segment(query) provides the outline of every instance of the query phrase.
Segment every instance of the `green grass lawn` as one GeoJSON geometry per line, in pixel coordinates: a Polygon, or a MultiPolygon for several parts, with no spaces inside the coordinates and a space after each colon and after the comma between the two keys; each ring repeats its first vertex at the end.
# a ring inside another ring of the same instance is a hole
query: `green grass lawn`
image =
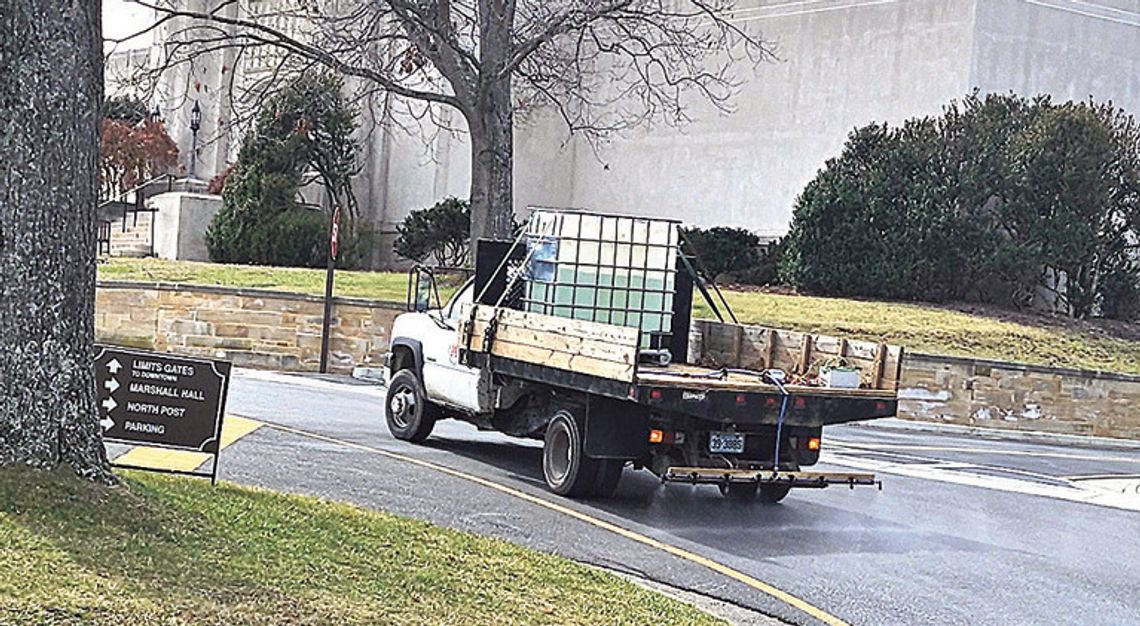
{"type": "MultiPolygon", "coordinates": [[[[189,262],[178,262],[150,259],[112,258],[98,266],[98,276],[102,280],[140,281],[253,288],[323,295],[325,290],[326,271],[322,269],[307,269],[230,265],[189,262]]],[[[407,295],[407,275],[402,273],[340,271],[336,272],[335,295],[405,302],[407,295]]]]}
{"type": "MultiPolygon", "coordinates": [[[[782,295],[754,292],[727,291],[726,296],[741,322],[875,341],[889,341],[915,351],[1140,374],[1140,331],[1113,333],[1091,324],[1063,324],[1053,319],[999,314],[978,314],[927,305],[782,295]]],[[[99,266],[101,279],[171,282],[258,288],[324,294],[324,271],[252,267],[146,260],[114,259],[99,266]]],[[[336,294],[402,302],[406,299],[407,276],[400,273],[338,272],[336,294]]],[[[711,314],[701,301],[693,308],[696,315],[711,318],[711,314]]]]}
{"type": "MultiPolygon", "coordinates": [[[[1021,315],[1017,321],[1002,319],[998,316],[974,314],[928,305],[783,295],[753,292],[725,292],[726,297],[741,322],[901,345],[912,351],[1058,366],[1140,374],[1140,341],[1114,335],[1090,324],[1065,326],[1052,319],[1021,315]]],[[[702,301],[693,308],[699,317],[713,317],[702,301]]]]}
{"type": "Polygon", "coordinates": [[[63,471],[40,472],[24,469],[0,469],[0,624],[41,625],[332,625],[361,624],[722,624],[691,607],[640,588],[614,576],[557,557],[399,517],[311,499],[225,485],[212,488],[207,481],[127,473],[121,486],[110,488],[82,482],[63,471]]]}

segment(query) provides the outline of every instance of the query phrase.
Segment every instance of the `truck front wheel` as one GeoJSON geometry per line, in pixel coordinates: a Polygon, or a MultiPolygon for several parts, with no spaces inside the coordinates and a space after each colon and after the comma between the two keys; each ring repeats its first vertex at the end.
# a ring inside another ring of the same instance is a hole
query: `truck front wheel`
{"type": "Polygon", "coordinates": [[[557,494],[571,497],[592,495],[598,471],[597,460],[587,458],[584,453],[584,439],[576,421],[569,411],[559,410],[548,424],[544,440],[543,467],[544,478],[549,488],[557,494]]]}
{"type": "Polygon", "coordinates": [[[399,439],[416,443],[422,442],[429,436],[434,426],[438,412],[435,406],[428,403],[421,383],[412,370],[405,369],[397,372],[393,375],[388,386],[385,408],[386,419],[389,430],[393,436],[399,439]]]}

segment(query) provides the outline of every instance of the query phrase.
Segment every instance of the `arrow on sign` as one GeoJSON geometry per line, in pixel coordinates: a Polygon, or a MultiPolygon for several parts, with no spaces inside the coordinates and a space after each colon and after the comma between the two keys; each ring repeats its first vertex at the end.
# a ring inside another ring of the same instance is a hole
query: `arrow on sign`
{"type": "Polygon", "coordinates": [[[112,411],[118,406],[114,399],[110,397],[103,401],[102,406],[107,410],[108,414],[112,411]]]}
{"type": "Polygon", "coordinates": [[[112,359],[107,365],[108,370],[113,374],[117,374],[121,369],[121,365],[117,359],[112,359]]]}
{"type": "Polygon", "coordinates": [[[101,427],[103,428],[104,432],[108,431],[115,426],[115,422],[108,417],[104,417],[100,422],[101,427]]]}
{"type": "Polygon", "coordinates": [[[106,382],[104,386],[112,393],[117,390],[120,386],[116,379],[112,378],[106,382]]]}

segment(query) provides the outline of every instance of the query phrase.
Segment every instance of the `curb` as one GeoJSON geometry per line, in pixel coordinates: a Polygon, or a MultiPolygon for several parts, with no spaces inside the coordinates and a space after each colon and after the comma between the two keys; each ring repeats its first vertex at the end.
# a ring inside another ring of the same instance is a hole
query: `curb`
{"type": "Polygon", "coordinates": [[[1081,435],[1005,429],[911,421],[894,418],[882,418],[865,422],[853,422],[845,425],[865,429],[878,429],[901,432],[923,432],[946,435],[967,436],[993,440],[1017,441],[1031,443],[1061,445],[1084,448],[1105,448],[1127,450],[1140,452],[1140,441],[1081,435]]]}
{"type": "Polygon", "coordinates": [[[577,562],[588,567],[611,574],[649,591],[691,606],[707,614],[725,621],[732,626],[784,626],[787,622],[759,611],[730,602],[693,590],[678,587],[652,579],[634,572],[577,562]]]}

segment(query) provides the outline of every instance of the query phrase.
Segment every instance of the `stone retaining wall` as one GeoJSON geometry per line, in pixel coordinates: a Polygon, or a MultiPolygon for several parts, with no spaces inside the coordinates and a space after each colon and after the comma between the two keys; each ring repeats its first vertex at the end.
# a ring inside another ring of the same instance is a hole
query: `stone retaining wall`
{"type": "MultiPolygon", "coordinates": [[[[151,350],[228,360],[239,366],[294,371],[314,371],[319,368],[323,298],[298,294],[238,289],[159,284],[99,282],[96,301],[96,332],[98,341],[110,344],[137,347],[151,350]]],[[[347,298],[335,298],[331,331],[329,367],[334,372],[350,372],[357,365],[379,366],[387,349],[392,321],[403,309],[400,304],[347,298]]]]}
{"type": "Polygon", "coordinates": [[[900,394],[900,418],[975,426],[1123,438],[1140,439],[1140,376],[1029,365],[977,359],[920,354],[908,354],[905,359],[900,394]]]}
{"type": "MultiPolygon", "coordinates": [[[[254,290],[158,284],[101,282],[97,291],[96,322],[98,340],[110,344],[228,360],[239,366],[296,371],[316,371],[319,363],[323,299],[314,296],[254,290]]],[[[904,361],[899,418],[987,427],[1140,439],[1140,376],[1064,369],[964,358],[908,353],[904,361]]],[[[356,366],[379,366],[388,345],[391,323],[404,307],[399,303],[343,298],[334,299],[330,370],[349,373],[356,366]]]]}

